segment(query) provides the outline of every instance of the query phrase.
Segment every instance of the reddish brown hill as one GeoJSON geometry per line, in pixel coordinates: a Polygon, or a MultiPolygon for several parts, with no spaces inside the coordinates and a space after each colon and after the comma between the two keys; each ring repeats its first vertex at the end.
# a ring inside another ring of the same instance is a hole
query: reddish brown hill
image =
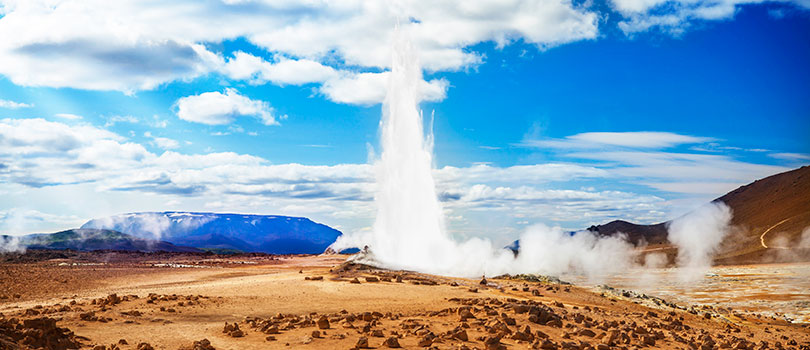
{"type": "MultiPolygon", "coordinates": [[[[805,229],[810,229],[810,167],[805,166],[798,169],[774,175],[754,182],[734,190],[716,200],[726,203],[733,211],[732,225],[735,226],[735,231],[726,241],[716,260],[722,263],[762,262],[792,260],[810,260],[810,246],[802,246],[802,234],[805,229]]],[[[810,242],[810,237],[805,238],[810,242]]]]}
{"type": "MultiPolygon", "coordinates": [[[[803,239],[802,235],[805,229],[810,229],[810,166],[805,166],[800,168],[768,177],[738,188],[715,200],[723,202],[731,208],[733,213],[732,232],[724,242],[716,258],[718,264],[732,264],[789,261],[810,261],[810,230],[803,239]]],[[[640,225],[618,220],[603,225],[593,226],[587,230],[604,235],[611,235],[621,232],[626,234],[631,242],[638,245],[642,242],[649,244],[646,250],[666,252],[670,257],[674,257],[676,252],[666,239],[666,228],[669,222],[652,225],[640,225]]]]}

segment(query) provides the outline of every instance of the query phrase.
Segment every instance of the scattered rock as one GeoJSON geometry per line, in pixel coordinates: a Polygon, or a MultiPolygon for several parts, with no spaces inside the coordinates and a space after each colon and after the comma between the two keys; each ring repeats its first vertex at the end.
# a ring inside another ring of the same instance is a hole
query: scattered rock
{"type": "Polygon", "coordinates": [[[215,350],[217,349],[213,347],[208,339],[201,339],[203,340],[195,341],[191,346],[181,347],[180,350],[215,350]]]}
{"type": "Polygon", "coordinates": [[[60,350],[69,349],[78,349],[81,345],[73,332],[66,328],[61,328],[56,326],[57,320],[52,318],[39,318],[29,319],[21,321],[15,318],[7,319],[0,317],[0,349],[18,349],[18,346],[10,347],[6,347],[5,340],[22,345],[24,349],[33,348],[40,348],[60,350]]]}
{"type": "Polygon", "coordinates": [[[596,336],[595,332],[592,331],[588,329],[583,329],[578,332],[578,335],[588,337],[592,337],[596,336]]]}
{"type": "Polygon", "coordinates": [[[418,344],[419,347],[428,347],[432,345],[435,338],[435,336],[431,333],[424,335],[419,341],[418,344]]]}
{"type": "Polygon", "coordinates": [[[365,349],[369,348],[368,338],[366,337],[360,337],[357,342],[355,346],[355,349],[365,349]]]}
{"type": "Polygon", "coordinates": [[[484,342],[485,348],[487,350],[504,350],[507,348],[500,342],[501,338],[502,337],[496,336],[493,336],[485,338],[484,342]]]}
{"type": "Polygon", "coordinates": [[[452,338],[457,339],[463,341],[468,341],[468,335],[466,331],[462,329],[452,333],[452,338]]]}
{"type": "Polygon", "coordinates": [[[389,337],[384,341],[383,345],[389,348],[399,348],[401,347],[399,343],[397,338],[393,336],[390,337],[389,337]]]}
{"type": "Polygon", "coordinates": [[[235,338],[242,337],[245,335],[244,333],[239,327],[237,323],[230,324],[226,322],[224,327],[223,329],[223,333],[227,334],[227,335],[235,338]]]}
{"type": "Polygon", "coordinates": [[[317,325],[319,329],[328,329],[330,328],[330,324],[328,318],[325,316],[321,316],[317,321],[317,325]]]}

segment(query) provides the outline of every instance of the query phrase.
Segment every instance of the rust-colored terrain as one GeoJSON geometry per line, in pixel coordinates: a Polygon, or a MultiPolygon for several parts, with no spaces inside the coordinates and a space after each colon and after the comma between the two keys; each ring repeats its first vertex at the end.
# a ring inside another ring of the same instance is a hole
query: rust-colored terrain
{"type": "Polygon", "coordinates": [[[10,256],[0,266],[0,349],[46,348],[51,349],[347,349],[354,348],[473,349],[810,349],[810,327],[767,316],[721,307],[697,307],[610,288],[591,290],[544,277],[528,276],[473,279],[439,277],[409,272],[381,270],[345,263],[346,255],[316,256],[219,256],[208,254],[150,254],[107,252],[63,254],[32,252],[10,256]]]}

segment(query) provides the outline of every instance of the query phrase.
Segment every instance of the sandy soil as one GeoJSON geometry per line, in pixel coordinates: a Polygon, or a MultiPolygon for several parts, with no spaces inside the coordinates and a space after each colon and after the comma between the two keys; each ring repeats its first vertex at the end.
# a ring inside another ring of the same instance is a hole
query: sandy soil
{"type": "Polygon", "coordinates": [[[100,266],[97,260],[73,257],[29,262],[8,262],[1,264],[0,279],[0,349],[26,348],[36,344],[46,348],[195,349],[349,349],[364,344],[371,348],[500,349],[685,349],[689,348],[716,349],[810,349],[810,329],[807,324],[797,324],[740,310],[685,305],[616,290],[595,291],[550,280],[491,278],[486,281],[440,277],[404,272],[374,270],[355,265],[341,265],[346,256],[259,257],[205,257],[195,256],[151,257],[147,255],[135,258],[107,257],[100,266]]]}

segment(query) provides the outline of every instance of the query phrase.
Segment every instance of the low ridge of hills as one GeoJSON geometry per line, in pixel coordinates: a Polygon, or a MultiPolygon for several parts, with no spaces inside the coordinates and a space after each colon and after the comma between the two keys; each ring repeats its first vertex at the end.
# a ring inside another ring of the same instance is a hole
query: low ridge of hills
{"type": "MultiPolygon", "coordinates": [[[[173,252],[202,252],[195,248],[175,245],[168,242],[151,239],[141,238],[111,230],[99,229],[72,229],[48,234],[32,234],[19,237],[18,245],[30,249],[47,249],[58,250],[67,249],[83,251],[100,250],[124,250],[150,252],[160,251],[173,252]]],[[[9,236],[3,236],[4,239],[9,239],[9,236]]]]}
{"type": "MultiPolygon", "coordinates": [[[[810,166],[803,167],[764,178],[738,188],[712,201],[723,202],[732,210],[731,232],[723,242],[715,258],[715,262],[723,264],[810,260],[810,247],[803,246],[810,237],[802,237],[805,230],[810,229],[810,166]]],[[[592,226],[587,230],[606,236],[624,233],[633,244],[663,251],[669,255],[674,257],[676,248],[667,241],[667,228],[670,221],[649,225],[643,225],[617,220],[603,225],[592,226]]]]}
{"type": "Polygon", "coordinates": [[[615,220],[606,224],[590,226],[587,230],[603,236],[607,236],[614,235],[620,232],[626,235],[628,241],[637,246],[644,244],[661,244],[668,243],[667,238],[667,226],[669,222],[665,222],[651,225],[640,225],[621,220],[615,220]]]}

